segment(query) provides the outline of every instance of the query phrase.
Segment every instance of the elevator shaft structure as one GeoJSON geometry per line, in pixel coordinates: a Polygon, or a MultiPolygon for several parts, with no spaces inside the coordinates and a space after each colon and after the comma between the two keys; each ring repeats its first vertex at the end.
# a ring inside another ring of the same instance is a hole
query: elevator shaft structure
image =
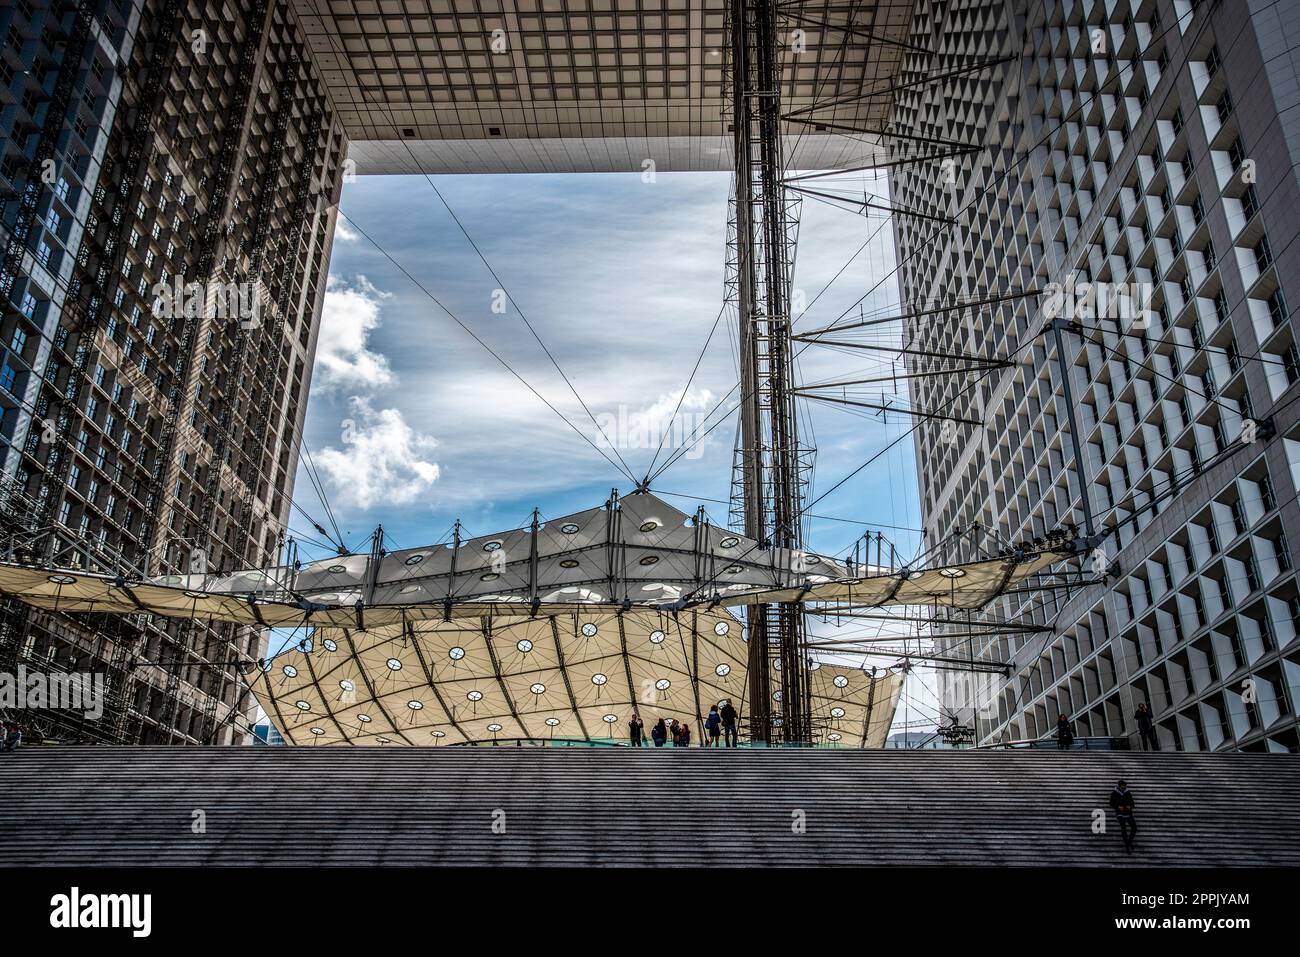
{"type": "MultiPolygon", "coordinates": [[[[804,460],[799,447],[793,383],[790,301],[796,222],[783,185],[784,167],[781,134],[782,45],[776,0],[732,0],[729,8],[730,52],[728,87],[734,151],[734,215],[735,299],[738,309],[741,379],[739,458],[740,489],[745,534],[770,548],[800,550],[804,460]]],[[[765,743],[806,744],[811,742],[810,691],[801,603],[754,606],[749,621],[749,703],[751,738],[765,743]]]]}

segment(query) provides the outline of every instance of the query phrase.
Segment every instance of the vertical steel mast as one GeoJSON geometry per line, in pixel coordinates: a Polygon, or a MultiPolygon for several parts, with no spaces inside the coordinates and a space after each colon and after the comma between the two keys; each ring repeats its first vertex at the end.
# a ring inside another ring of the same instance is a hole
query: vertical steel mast
{"type": "MultiPolygon", "coordinates": [[[[801,549],[802,464],[794,402],[789,304],[796,224],[782,184],[784,168],[781,134],[781,40],[778,34],[776,0],[732,0],[729,9],[730,41],[729,87],[734,151],[735,296],[738,307],[742,401],[740,408],[740,489],[745,533],[772,549],[801,549]]],[[[798,602],[754,607],[749,618],[750,729],[753,740],[803,744],[812,741],[802,606],[798,602]]]]}

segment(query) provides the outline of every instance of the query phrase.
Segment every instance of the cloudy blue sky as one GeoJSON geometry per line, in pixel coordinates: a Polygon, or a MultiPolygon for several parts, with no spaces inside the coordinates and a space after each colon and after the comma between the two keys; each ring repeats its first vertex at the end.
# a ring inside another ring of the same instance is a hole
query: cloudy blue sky
{"type": "MultiPolygon", "coordinates": [[[[610,436],[634,476],[644,476],[666,431],[664,460],[736,383],[735,320],[729,315],[718,325],[674,427],[666,427],[722,305],[728,178],[719,174],[662,174],[647,184],[637,174],[436,177],[362,177],[345,186],[305,431],[307,444],[347,543],[355,546],[378,522],[404,546],[436,540],[458,516],[478,534],[523,523],[535,505],[551,517],[602,502],[613,486],[627,492],[631,483],[585,439],[604,447],[596,424],[631,423],[610,436]],[[494,278],[450,216],[449,205],[496,274],[494,278]],[[572,384],[581,403],[521,317],[521,312],[572,384]]],[[[874,231],[876,238],[806,312],[801,329],[832,321],[895,266],[888,225],[813,201],[803,206],[795,287],[805,301],[812,300],[874,231]]],[[[910,440],[817,505],[816,513],[890,526],[918,526],[910,440]]],[[[909,425],[900,418],[846,413],[836,406],[810,403],[805,412],[818,448],[817,489],[827,488],[909,425]]],[[[684,451],[654,487],[719,500],[728,496],[735,415],[731,415],[697,448],[684,451]]],[[[879,366],[879,360],[812,349],[799,360],[803,381],[822,381],[879,366]]],[[[832,553],[848,546],[857,533],[847,522],[815,521],[812,546],[832,553]]],[[[316,519],[324,513],[302,469],[296,499],[316,519]]],[[[862,305],[870,312],[898,299],[892,277],[862,305]]],[[[712,515],[725,521],[725,506],[704,502],[712,515]]],[[[688,512],[691,500],[674,498],[688,512]]]]}
{"type": "MultiPolygon", "coordinates": [[[[713,520],[726,523],[729,492],[736,416],[729,414],[699,447],[684,440],[737,381],[734,315],[727,315],[708,339],[723,300],[729,178],[723,174],[677,173],[646,182],[637,174],[360,177],[344,187],[305,431],[306,445],[346,544],[357,550],[381,522],[391,546],[406,547],[445,540],[458,516],[471,536],[523,525],[537,506],[545,519],[602,503],[612,487],[628,493],[633,483],[601,455],[598,424],[627,423],[609,433],[619,456],[638,479],[645,474],[665,433],[661,462],[677,449],[677,460],[651,487],[701,498],[713,520]],[[674,424],[672,412],[703,349],[703,359],[674,424]],[[495,278],[452,218],[449,206],[496,274],[495,278]]],[[[897,305],[892,238],[889,224],[810,199],[803,204],[795,281],[795,304],[810,303],[798,327],[808,329],[831,323],[879,283],[861,305],[870,315],[897,305]]],[[[911,437],[814,506],[809,547],[842,556],[867,526],[882,528],[909,554],[916,549],[919,520],[911,437]]],[[[803,411],[803,428],[818,449],[814,497],[910,427],[911,421],[811,402],[803,411]]],[[[881,359],[814,348],[798,360],[802,382],[825,381],[880,371],[881,359]]],[[[329,525],[303,465],[297,477],[296,501],[313,519],[329,525]]],[[[689,513],[697,501],[665,495],[668,501],[689,513]]],[[[319,539],[299,514],[294,530],[319,539]]]]}

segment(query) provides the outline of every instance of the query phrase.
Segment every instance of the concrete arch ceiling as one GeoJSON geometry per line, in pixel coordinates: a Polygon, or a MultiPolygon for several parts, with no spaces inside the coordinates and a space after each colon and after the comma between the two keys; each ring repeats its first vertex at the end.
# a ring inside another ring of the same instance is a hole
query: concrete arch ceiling
{"type": "MultiPolygon", "coordinates": [[[[349,155],[360,173],[441,173],[641,171],[647,158],[660,170],[732,170],[732,143],[724,112],[727,61],[726,0],[293,0],[292,7],[350,142],[349,155]]],[[[889,157],[884,137],[863,130],[884,130],[892,100],[888,92],[903,71],[914,0],[779,4],[790,40],[784,57],[783,92],[787,165],[792,169],[829,169],[879,164],[889,157]]]]}

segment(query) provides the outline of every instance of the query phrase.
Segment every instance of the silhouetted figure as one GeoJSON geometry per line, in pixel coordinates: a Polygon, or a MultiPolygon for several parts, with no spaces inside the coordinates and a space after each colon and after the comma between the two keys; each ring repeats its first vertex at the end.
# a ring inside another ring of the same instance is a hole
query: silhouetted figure
{"type": "Polygon", "coordinates": [[[680,747],[689,747],[691,742],[691,725],[687,722],[683,722],[680,726],[680,747]]]}
{"type": "Polygon", "coordinates": [[[642,747],[644,743],[644,728],[642,720],[636,712],[633,712],[632,716],[629,722],[629,733],[630,743],[632,747],[642,747]]]}
{"type": "Polygon", "coordinates": [[[1133,792],[1128,789],[1125,780],[1119,780],[1110,797],[1110,805],[1115,812],[1120,828],[1126,851],[1131,853],[1134,848],[1136,834],[1137,830],[1134,813],[1134,803],[1133,792]]]}
{"type": "Polygon", "coordinates": [[[668,731],[662,716],[653,727],[651,734],[652,740],[655,747],[664,747],[668,736],[668,731]]]}
{"type": "Polygon", "coordinates": [[[719,745],[722,721],[718,708],[715,704],[710,710],[705,720],[705,726],[706,734],[703,741],[703,747],[715,747],[719,745]]]}
{"type": "Polygon", "coordinates": [[[1056,730],[1057,745],[1059,750],[1070,750],[1074,739],[1074,734],[1068,716],[1063,713],[1058,718],[1056,730]]]}
{"type": "Polygon", "coordinates": [[[15,751],[21,744],[23,736],[21,727],[15,724],[8,727],[5,737],[2,750],[9,752],[15,751]]]}
{"type": "Polygon", "coordinates": [[[735,747],[737,743],[737,727],[738,713],[729,700],[725,700],[720,711],[720,715],[724,732],[724,744],[728,747],[735,747]]]}
{"type": "Polygon", "coordinates": [[[673,746],[678,747],[682,746],[681,738],[682,736],[682,728],[676,719],[672,719],[670,723],[669,730],[673,746]]]}
{"type": "Polygon", "coordinates": [[[1160,750],[1154,723],[1154,716],[1145,703],[1140,703],[1137,707],[1134,717],[1137,724],[1142,743],[1143,750],[1160,750]]]}

